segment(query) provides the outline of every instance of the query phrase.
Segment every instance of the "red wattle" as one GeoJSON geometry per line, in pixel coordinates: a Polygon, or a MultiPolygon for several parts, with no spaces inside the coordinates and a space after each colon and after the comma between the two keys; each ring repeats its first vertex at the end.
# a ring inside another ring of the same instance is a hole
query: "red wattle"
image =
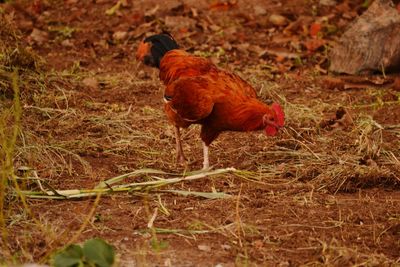
{"type": "Polygon", "coordinates": [[[277,134],[277,130],[274,126],[268,125],[267,127],[266,125],[265,131],[266,135],[271,136],[275,136],[277,134]]]}

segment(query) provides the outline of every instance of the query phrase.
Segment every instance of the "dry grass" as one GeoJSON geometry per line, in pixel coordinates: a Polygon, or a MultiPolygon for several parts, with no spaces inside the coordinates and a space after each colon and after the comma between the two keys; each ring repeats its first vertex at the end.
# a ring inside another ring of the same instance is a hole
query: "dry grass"
{"type": "MultiPolygon", "coordinates": [[[[12,158],[13,175],[19,175],[18,183],[27,195],[61,199],[98,195],[99,189],[109,193],[130,192],[139,198],[145,197],[163,213],[170,213],[158,196],[162,193],[211,198],[223,198],[227,195],[204,189],[202,193],[188,190],[195,179],[190,179],[186,170],[177,173],[174,158],[174,134],[163,113],[161,103],[147,103],[143,88],[155,91],[159,90],[156,76],[146,80],[138,78],[137,73],[109,75],[85,71],[78,65],[61,73],[53,72],[42,72],[37,69],[37,60],[33,54],[18,47],[0,50],[0,92],[6,92],[0,104],[5,107],[13,107],[13,101],[8,97],[11,83],[7,74],[13,66],[25,69],[20,75],[21,98],[23,110],[20,129],[12,158]],[[123,174],[95,189],[91,189],[110,176],[102,168],[99,158],[115,162],[113,173],[123,174]],[[81,84],[84,77],[95,77],[99,82],[101,89],[93,92],[81,84]],[[140,172],[144,168],[158,169],[155,174],[149,176],[148,171],[140,172]],[[158,177],[170,172],[176,173],[167,179],[158,177]],[[130,178],[118,187],[114,182],[130,178]],[[149,197],[149,189],[156,193],[149,197]],[[61,191],[74,188],[78,191],[61,191]],[[121,100],[115,94],[123,95],[121,100]],[[157,186],[167,186],[162,190],[157,186]],[[132,102],[125,101],[128,96],[132,102]]],[[[309,198],[294,199],[293,203],[312,203],[312,193],[317,192],[354,192],[361,188],[379,187],[398,190],[400,183],[400,152],[393,142],[393,136],[400,137],[400,125],[381,125],[354,104],[346,103],[329,103],[319,99],[306,99],[288,100],[279,84],[274,82],[263,82],[262,70],[253,74],[245,74],[255,85],[263,99],[273,99],[284,104],[288,124],[279,138],[266,140],[264,136],[242,134],[240,138],[256,140],[260,146],[242,146],[240,142],[226,144],[227,138],[222,138],[213,144],[212,150],[218,162],[226,167],[236,164],[238,154],[248,161],[226,179],[249,183],[252,187],[289,188],[299,182],[303,183],[309,198]],[[340,104],[350,111],[351,121],[323,126],[326,115],[337,111],[340,104]]],[[[48,221],[45,216],[36,218],[17,201],[18,191],[13,191],[5,198],[10,204],[7,217],[2,220],[3,232],[6,226],[15,226],[20,232],[0,253],[0,262],[9,263],[15,257],[17,262],[46,259],[51,250],[71,241],[62,225],[66,223],[62,221],[48,221]],[[37,240],[42,240],[48,246],[42,247],[37,240]]],[[[203,234],[218,234],[230,240],[238,255],[238,264],[247,265],[250,258],[246,247],[251,245],[246,239],[263,230],[251,225],[242,216],[242,191],[233,191],[238,197],[233,199],[235,206],[234,222],[226,224],[208,224],[200,221],[193,229],[156,227],[152,224],[146,230],[152,232],[153,238],[160,234],[172,234],[192,240],[203,234]]],[[[333,240],[328,243],[320,240],[314,247],[306,248],[317,252],[321,260],[308,264],[314,266],[324,265],[337,266],[350,262],[355,265],[381,266],[393,262],[384,256],[375,254],[367,255],[333,240]]],[[[198,127],[192,127],[183,133],[184,148],[193,166],[200,166],[201,159],[198,127]]],[[[1,39],[10,42],[18,41],[18,34],[5,24],[0,26],[1,39]]],[[[90,204],[92,208],[88,216],[78,221],[84,226],[93,224],[92,219],[96,205],[90,204]]],[[[72,239],[77,239],[84,229],[80,227],[72,239]]],[[[147,211],[150,220],[155,213],[147,211]]],[[[3,119],[3,130],[8,119],[3,119]]],[[[287,192],[283,191],[275,194],[283,195],[287,192]]],[[[321,90],[313,85],[312,90],[321,90]]],[[[215,189],[213,184],[207,188],[215,189]]]]}
{"type": "MultiPolygon", "coordinates": [[[[70,80],[55,73],[38,78],[32,78],[30,85],[39,85],[33,97],[23,99],[24,113],[21,130],[14,160],[15,167],[21,170],[25,177],[31,175],[35,171],[45,184],[54,190],[78,188],[78,196],[88,195],[87,186],[76,186],[86,177],[92,177],[96,171],[86,158],[100,154],[115,158],[136,158],[134,162],[127,162],[118,166],[118,173],[125,173],[142,168],[154,168],[167,171],[174,170],[173,145],[173,133],[165,119],[161,110],[150,106],[127,106],[121,103],[112,104],[101,102],[97,99],[83,96],[80,92],[70,89],[79,85],[81,79],[70,80]],[[64,182],[60,184],[58,177],[63,177],[64,182]],[[73,138],[68,137],[74,132],[73,138]]],[[[391,188],[399,188],[399,152],[391,148],[383,136],[386,131],[397,134],[397,125],[386,129],[361,112],[353,117],[354,123],[347,128],[327,129],[318,127],[326,110],[335,111],[338,106],[316,101],[309,105],[290,102],[277,92],[280,87],[267,85],[265,95],[283,102],[288,116],[287,126],[280,138],[269,142],[268,148],[248,151],[233,147],[227,151],[223,141],[215,143],[214,151],[222,156],[237,153],[244,153],[253,166],[233,173],[241,180],[256,184],[273,186],[293,183],[300,181],[308,184],[317,191],[342,192],[353,192],[360,188],[376,187],[391,188]]],[[[218,225],[199,230],[171,229],[154,228],[154,235],[172,233],[181,236],[192,236],[215,233],[236,241],[238,261],[244,264],[251,256],[247,255],[245,244],[240,245],[242,238],[247,236],[245,229],[253,229],[239,220],[233,224],[224,226],[218,225]]],[[[350,260],[355,264],[368,263],[372,264],[390,262],[382,255],[365,255],[355,250],[338,245],[322,245],[314,250],[321,250],[321,261],[317,264],[339,266],[343,261],[350,260]]],[[[191,158],[200,158],[199,150],[198,127],[193,127],[184,133],[185,149],[191,158]]],[[[30,190],[39,188],[36,183],[25,182],[25,188],[30,190]]],[[[158,193],[178,193],[179,189],[169,186],[167,191],[158,193]]],[[[26,252],[22,259],[31,260],[30,252],[26,252]]],[[[129,87],[137,87],[136,80],[132,79],[129,87]]],[[[141,192],[149,191],[138,183],[141,192]]],[[[58,243],[48,240],[54,247],[58,243]]],[[[28,238],[24,243],[33,244],[28,238]]],[[[31,231],[32,227],[26,227],[26,231],[31,231]]],[[[90,74],[78,73],[83,77],[90,74]]],[[[121,81],[114,81],[110,83],[117,84],[121,81]]],[[[98,182],[108,176],[104,175],[98,182]]],[[[22,223],[20,218],[16,223],[22,223]]],[[[52,232],[60,231],[54,228],[52,232]]]]}

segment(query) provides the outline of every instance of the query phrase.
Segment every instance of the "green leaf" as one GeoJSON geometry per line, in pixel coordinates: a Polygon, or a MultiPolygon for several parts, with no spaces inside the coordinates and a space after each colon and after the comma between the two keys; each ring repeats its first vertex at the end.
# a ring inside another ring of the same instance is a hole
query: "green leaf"
{"type": "Polygon", "coordinates": [[[83,266],[83,260],[82,262],[83,253],[82,249],[80,246],[76,245],[69,245],[69,246],[62,250],[56,253],[53,259],[53,265],[56,267],[72,267],[83,266]]]}
{"type": "Polygon", "coordinates": [[[108,267],[112,266],[114,262],[115,256],[114,248],[110,245],[101,239],[95,238],[96,239],[91,239],[86,241],[83,246],[83,253],[86,261],[90,264],[92,263],[99,267],[108,267]]]}

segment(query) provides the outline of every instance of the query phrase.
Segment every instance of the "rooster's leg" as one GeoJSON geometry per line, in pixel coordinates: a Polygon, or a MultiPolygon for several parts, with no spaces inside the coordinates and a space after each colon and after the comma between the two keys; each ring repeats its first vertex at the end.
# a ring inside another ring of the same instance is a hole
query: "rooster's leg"
{"type": "Polygon", "coordinates": [[[183,150],[181,140],[179,127],[175,126],[175,134],[176,144],[177,162],[183,164],[187,163],[186,162],[186,159],[183,153],[183,150]]]}
{"type": "Polygon", "coordinates": [[[203,170],[205,170],[209,168],[209,148],[203,141],[202,145],[203,143],[203,155],[204,159],[203,164],[203,170]]]}

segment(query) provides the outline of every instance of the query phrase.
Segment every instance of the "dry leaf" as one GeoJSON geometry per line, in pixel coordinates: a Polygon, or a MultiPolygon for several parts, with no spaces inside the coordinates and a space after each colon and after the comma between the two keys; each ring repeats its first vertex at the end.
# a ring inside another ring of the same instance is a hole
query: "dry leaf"
{"type": "Polygon", "coordinates": [[[185,29],[191,29],[195,27],[196,21],[193,19],[187,17],[181,16],[166,16],[165,19],[165,25],[169,28],[174,29],[172,30],[185,29]]]}
{"type": "Polygon", "coordinates": [[[319,126],[322,128],[333,129],[345,129],[354,124],[353,116],[349,110],[343,107],[339,107],[335,114],[335,116],[328,119],[324,119],[324,120],[320,122],[319,126]]]}
{"type": "Polygon", "coordinates": [[[301,57],[302,55],[297,53],[293,53],[284,49],[265,49],[258,55],[261,57],[265,56],[266,55],[270,55],[274,56],[279,60],[280,58],[287,59],[295,59],[301,57]]]}
{"type": "Polygon", "coordinates": [[[292,32],[296,32],[303,29],[305,25],[309,25],[313,20],[313,18],[309,16],[300,16],[296,21],[289,23],[289,24],[283,31],[284,33],[289,35],[291,31],[292,32]]]}
{"type": "Polygon", "coordinates": [[[342,79],[328,76],[323,79],[323,84],[329,89],[336,89],[343,90],[344,88],[344,83],[342,79]]]}
{"type": "Polygon", "coordinates": [[[119,1],[113,6],[105,11],[106,14],[110,16],[114,15],[120,8],[122,4],[122,1],[121,0],[119,1]]]}
{"type": "Polygon", "coordinates": [[[310,29],[309,32],[310,36],[314,37],[318,37],[317,36],[321,30],[322,28],[321,24],[316,22],[315,22],[310,25],[310,29]]]}
{"type": "Polygon", "coordinates": [[[248,49],[250,45],[249,43],[240,43],[242,44],[234,45],[234,46],[238,51],[243,52],[248,52],[248,49]]]}
{"type": "Polygon", "coordinates": [[[197,16],[198,18],[198,12],[196,8],[192,7],[191,10],[192,16],[196,18],[197,16]]]}
{"type": "Polygon", "coordinates": [[[257,249],[261,249],[264,245],[264,244],[263,240],[257,239],[259,240],[255,240],[253,243],[253,246],[257,249]]]}
{"type": "Polygon", "coordinates": [[[217,1],[209,5],[209,9],[211,10],[222,11],[226,11],[233,8],[237,6],[237,0],[234,0],[225,2],[217,1]]]}
{"type": "Polygon", "coordinates": [[[312,39],[305,42],[304,45],[309,53],[313,53],[314,52],[326,44],[326,41],[322,39],[312,39]]]}
{"type": "Polygon", "coordinates": [[[155,7],[145,12],[144,14],[146,17],[150,17],[154,16],[157,12],[159,10],[160,6],[157,4],[155,7]]]}
{"type": "Polygon", "coordinates": [[[146,23],[141,24],[141,25],[134,30],[133,35],[134,38],[137,38],[141,36],[145,33],[151,31],[151,29],[156,22],[154,19],[153,21],[146,23]]]}

